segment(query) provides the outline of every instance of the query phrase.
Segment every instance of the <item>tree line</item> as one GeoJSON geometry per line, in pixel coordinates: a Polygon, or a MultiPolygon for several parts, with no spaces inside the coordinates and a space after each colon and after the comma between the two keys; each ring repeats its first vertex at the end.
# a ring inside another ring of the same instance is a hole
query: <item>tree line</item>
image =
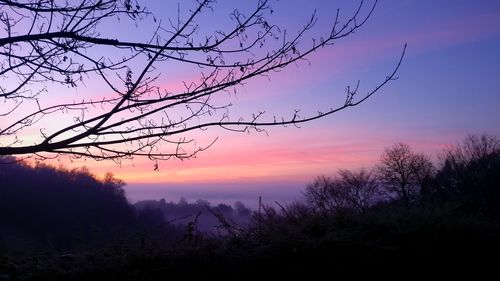
{"type": "Polygon", "coordinates": [[[0,248],[4,250],[18,250],[22,251],[43,250],[88,250],[101,247],[110,243],[129,240],[134,236],[150,226],[139,219],[139,215],[128,201],[123,190],[124,182],[116,178],[110,173],[106,174],[103,179],[99,179],[86,168],[69,169],[53,167],[42,163],[31,165],[21,162],[15,162],[16,158],[8,157],[1,157],[0,165],[0,248]]]}
{"type": "MultiPolygon", "coordinates": [[[[240,225],[248,224],[252,213],[242,202],[237,202],[232,206],[225,204],[210,206],[210,202],[200,199],[192,204],[182,198],[178,203],[152,200],[139,202],[133,205],[127,199],[123,187],[126,183],[108,173],[101,179],[92,174],[86,167],[67,169],[63,167],[54,167],[40,162],[30,165],[11,157],[1,157],[0,165],[0,249],[20,251],[86,251],[118,244],[141,248],[149,247],[153,244],[166,246],[180,242],[186,234],[188,224],[192,228],[191,232],[202,233],[216,233],[218,222],[217,216],[225,218],[240,225]]],[[[222,233],[225,229],[221,229],[218,233],[222,233]]]]}
{"type": "Polygon", "coordinates": [[[102,277],[124,280],[168,278],[175,279],[194,279],[209,276],[222,276],[233,279],[242,275],[258,278],[264,271],[271,276],[312,278],[333,274],[357,275],[360,271],[386,275],[397,272],[450,272],[472,270],[476,273],[495,268],[490,257],[500,251],[500,209],[500,140],[493,136],[468,136],[462,143],[446,148],[434,163],[426,156],[403,144],[395,144],[385,150],[374,169],[342,170],[335,177],[319,176],[304,189],[304,200],[273,206],[260,204],[251,214],[245,206],[209,205],[205,200],[189,203],[185,200],[175,203],[163,200],[144,202],[135,209],[127,202],[120,186],[122,182],[109,175],[100,181],[84,169],[62,170],[40,164],[34,167],[19,163],[4,165],[0,171],[1,212],[0,229],[0,272],[15,279],[32,280],[85,280],[102,277]],[[7,255],[8,246],[29,248],[25,241],[36,244],[35,251],[51,249],[50,254],[7,255]],[[215,217],[219,232],[202,232],[199,221],[203,210],[215,217]],[[196,211],[179,226],[164,215],[174,212],[196,211]],[[248,223],[243,227],[232,220],[234,213],[244,213],[250,216],[248,223]]]}
{"type": "Polygon", "coordinates": [[[438,161],[435,165],[429,156],[414,151],[408,144],[398,143],[386,148],[382,155],[378,164],[371,170],[363,169],[355,171],[340,169],[337,177],[320,176],[307,186],[304,193],[308,206],[318,212],[341,212],[347,210],[362,213],[371,207],[381,202],[390,202],[403,205],[407,207],[432,201],[468,200],[492,210],[496,208],[494,202],[498,202],[500,191],[497,186],[500,181],[500,140],[494,136],[484,135],[469,135],[461,144],[450,146],[438,155],[438,161]]]}

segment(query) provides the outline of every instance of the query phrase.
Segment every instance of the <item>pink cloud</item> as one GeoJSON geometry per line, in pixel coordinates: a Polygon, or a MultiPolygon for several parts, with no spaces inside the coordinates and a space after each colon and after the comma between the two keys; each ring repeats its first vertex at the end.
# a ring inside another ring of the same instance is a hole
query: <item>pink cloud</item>
{"type": "Polygon", "coordinates": [[[128,173],[129,168],[123,169],[112,169],[118,176],[130,182],[175,182],[179,183],[192,182],[218,182],[237,181],[248,182],[268,180],[279,181],[298,181],[308,180],[314,175],[335,173],[338,168],[353,168],[366,165],[374,161],[378,154],[376,145],[349,143],[340,144],[336,143],[329,143],[320,137],[317,142],[311,140],[313,136],[299,135],[299,138],[289,139],[293,134],[275,135],[271,138],[263,137],[249,138],[244,135],[239,135],[225,138],[221,147],[216,144],[211,150],[201,153],[196,159],[185,161],[169,161],[160,163],[160,172],[152,171],[153,164],[149,161],[137,161],[134,168],[138,173],[128,173]],[[301,144],[300,148],[293,144],[301,144]],[[239,139],[244,137],[246,141],[239,139]]]}
{"type": "MultiPolygon", "coordinates": [[[[174,182],[206,182],[274,180],[278,181],[307,181],[314,175],[335,173],[338,168],[348,168],[369,167],[375,163],[384,147],[391,144],[394,136],[375,137],[368,131],[355,136],[346,129],[338,128],[338,136],[349,135],[351,140],[339,141],[333,133],[318,129],[307,128],[307,134],[294,131],[290,133],[273,133],[271,137],[248,137],[244,135],[224,135],[224,142],[214,146],[211,150],[201,153],[197,159],[186,161],[169,161],[160,163],[160,172],[153,171],[153,163],[148,160],[125,161],[122,169],[109,162],[84,162],[99,175],[109,170],[129,182],[155,182],[159,183],[174,182]],[[362,140],[355,143],[351,139],[362,140]]],[[[340,44],[329,51],[322,51],[314,54],[311,58],[313,65],[296,68],[292,66],[283,75],[279,74],[270,83],[279,85],[264,89],[263,83],[251,88],[251,98],[260,99],[264,95],[283,95],[305,83],[318,82],[350,68],[373,60],[389,58],[396,60],[398,54],[393,50],[399,50],[406,41],[409,46],[408,55],[431,51],[466,43],[500,36],[500,27],[497,17],[492,13],[474,13],[462,18],[449,18],[442,21],[423,24],[408,32],[404,30],[380,37],[360,38],[340,44]]],[[[449,145],[444,141],[429,141],[419,140],[408,143],[420,151],[431,154],[449,145]]],[[[178,80],[171,84],[167,82],[161,87],[180,90],[184,89],[178,80]]],[[[187,80],[197,81],[198,76],[194,75],[187,80]]],[[[454,141],[463,136],[457,137],[453,136],[454,141]]]]}

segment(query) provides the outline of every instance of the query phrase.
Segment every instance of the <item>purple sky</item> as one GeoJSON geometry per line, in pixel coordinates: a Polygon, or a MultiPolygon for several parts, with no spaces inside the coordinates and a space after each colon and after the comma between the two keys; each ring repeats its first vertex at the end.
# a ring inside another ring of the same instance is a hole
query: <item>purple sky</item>
{"type": "MultiPolygon", "coordinates": [[[[157,199],[178,200],[181,195],[189,199],[203,198],[214,201],[232,202],[239,199],[253,206],[260,195],[270,202],[274,200],[286,201],[300,196],[300,190],[318,174],[334,175],[339,168],[370,168],[376,163],[384,148],[396,142],[406,142],[417,150],[434,156],[447,145],[456,143],[470,133],[500,135],[500,1],[439,1],[423,0],[391,1],[379,1],[372,17],[362,29],[334,46],[313,54],[309,62],[291,66],[283,72],[272,75],[270,80],[260,79],[252,80],[230,101],[234,103],[231,113],[245,115],[262,110],[288,116],[298,107],[305,114],[325,109],[343,99],[346,86],[361,81],[360,92],[368,92],[390,73],[397,62],[405,43],[408,44],[406,56],[398,73],[399,79],[390,83],[365,103],[329,117],[306,124],[299,128],[268,128],[267,133],[237,134],[211,128],[199,135],[199,141],[208,143],[218,135],[220,140],[209,150],[201,153],[195,159],[181,162],[176,160],[160,163],[160,172],[153,171],[153,163],[147,160],[124,161],[120,168],[111,162],[85,162],[91,171],[101,174],[109,170],[130,184],[126,187],[130,200],[157,199]]],[[[311,34],[327,33],[337,7],[345,17],[353,12],[357,4],[353,1],[282,1],[271,1],[274,11],[272,20],[294,33],[305,23],[312,12],[316,9],[319,20],[311,34]]],[[[228,22],[225,14],[243,1],[218,1],[214,6],[214,12],[204,14],[200,21],[205,28],[223,28],[228,22]]],[[[159,18],[175,15],[176,11],[164,1],[141,1],[159,18]]],[[[175,83],[193,74],[184,68],[166,68],[165,86],[175,87],[175,83]]],[[[111,26],[106,32],[142,37],[141,28],[122,26],[111,26]]],[[[98,88],[88,84],[87,90],[103,94],[98,88]]],[[[181,1],[180,9],[189,8],[188,1],[181,1]]],[[[254,7],[253,1],[244,1],[248,7],[254,7]]],[[[69,166],[82,163],[64,163],[69,166]]]]}
{"type": "MultiPolygon", "coordinates": [[[[277,110],[285,113],[297,108],[313,111],[331,100],[343,96],[344,87],[359,80],[364,91],[369,90],[389,72],[397,60],[404,43],[408,43],[408,50],[399,74],[399,79],[386,87],[377,95],[360,106],[321,120],[296,128],[274,128],[268,130],[268,134],[235,135],[213,130],[207,133],[222,136],[213,148],[187,163],[162,164],[168,172],[153,173],[146,163],[143,179],[133,179],[127,190],[133,200],[157,197],[165,197],[174,200],[181,196],[193,199],[200,197],[215,201],[240,200],[252,203],[261,195],[269,200],[287,200],[300,196],[300,190],[318,174],[334,174],[340,168],[372,167],[385,147],[399,141],[409,143],[417,150],[434,156],[447,145],[456,143],[469,133],[500,135],[500,1],[414,1],[380,1],[372,17],[364,28],[346,40],[311,57],[311,65],[304,64],[274,76],[269,81],[258,81],[249,85],[246,92],[239,95],[237,101],[244,110],[277,110]],[[183,173],[189,173],[189,177],[182,177],[183,173]]],[[[336,6],[346,13],[353,9],[352,1],[281,1],[273,4],[278,15],[292,29],[303,22],[309,12],[317,8],[319,19],[317,31],[327,27],[336,6]]]]}

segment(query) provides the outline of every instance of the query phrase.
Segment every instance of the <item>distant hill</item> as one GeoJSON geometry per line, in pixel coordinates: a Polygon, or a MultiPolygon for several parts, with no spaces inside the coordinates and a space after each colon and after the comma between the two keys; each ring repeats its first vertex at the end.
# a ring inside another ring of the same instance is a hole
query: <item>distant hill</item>
{"type": "Polygon", "coordinates": [[[240,227],[248,225],[251,219],[251,211],[242,202],[237,202],[232,206],[221,204],[211,207],[209,202],[201,199],[193,203],[189,203],[183,198],[178,203],[152,200],[137,202],[134,206],[129,203],[123,190],[124,182],[108,174],[103,179],[99,179],[86,168],[71,169],[59,168],[43,164],[28,165],[10,157],[2,157],[0,163],[0,250],[30,251],[35,250],[89,250],[101,248],[106,245],[121,243],[128,246],[145,247],[148,243],[166,245],[170,243],[174,244],[180,241],[187,230],[187,225],[199,232],[224,234],[226,230],[218,228],[221,224],[220,218],[240,227]]]}
{"type": "Polygon", "coordinates": [[[99,180],[85,168],[69,170],[41,164],[33,166],[14,161],[14,158],[0,158],[0,248],[33,249],[65,249],[97,246],[109,241],[115,241],[131,233],[131,229],[136,223],[136,214],[134,209],[128,202],[122,187],[124,183],[109,174],[103,180],[99,180]]]}

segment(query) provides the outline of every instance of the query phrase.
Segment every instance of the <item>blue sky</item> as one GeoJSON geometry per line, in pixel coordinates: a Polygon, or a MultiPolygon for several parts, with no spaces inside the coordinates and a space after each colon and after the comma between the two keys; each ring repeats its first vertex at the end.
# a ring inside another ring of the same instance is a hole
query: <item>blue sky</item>
{"type": "MultiPolygon", "coordinates": [[[[228,201],[241,200],[252,205],[261,195],[270,202],[274,200],[286,201],[300,196],[300,190],[316,176],[323,174],[334,175],[339,168],[357,169],[374,167],[384,148],[396,142],[407,142],[417,151],[435,156],[448,145],[457,143],[468,134],[488,133],[500,137],[500,1],[411,0],[403,1],[379,1],[372,16],[363,28],[347,38],[340,40],[332,47],[322,49],[309,57],[309,61],[292,66],[267,78],[253,79],[228,100],[234,104],[230,114],[248,117],[251,113],[265,110],[271,119],[273,114],[289,116],[296,109],[301,109],[301,115],[314,114],[343,100],[345,87],[361,81],[360,94],[371,90],[391,72],[397,62],[405,43],[408,47],[396,81],[391,82],[374,96],[360,105],[326,118],[303,125],[299,128],[269,128],[266,133],[239,134],[218,129],[211,129],[196,134],[198,141],[208,143],[215,137],[220,137],[212,148],[187,161],[174,160],[160,163],[160,172],[153,171],[153,163],[146,159],[125,160],[120,167],[114,163],[89,161],[63,162],[67,166],[85,165],[98,175],[109,171],[128,182],[126,189],[131,200],[164,198],[176,201],[182,196],[192,199],[203,198],[215,201],[228,201]]],[[[350,15],[358,5],[355,1],[270,1],[275,13],[269,19],[293,33],[302,27],[313,11],[317,11],[318,21],[310,36],[328,33],[337,7],[343,16],[350,15]]],[[[226,28],[230,22],[226,15],[235,8],[249,9],[257,5],[252,1],[218,1],[199,21],[202,28],[226,28]]],[[[107,25],[102,33],[134,39],[147,38],[152,22],[150,17],[138,26],[113,23],[107,25]]],[[[162,65],[163,81],[168,88],[186,77],[196,79],[198,72],[175,65],[162,65]]],[[[168,16],[176,16],[177,6],[168,1],[140,1],[165,23],[168,16]]],[[[91,93],[106,94],[97,84],[89,83],[75,92],[78,97],[91,93]]],[[[190,5],[188,1],[181,1],[180,10],[185,11],[190,5]]],[[[301,44],[309,44],[311,39],[305,39],[301,44]]]]}
{"type": "MultiPolygon", "coordinates": [[[[221,137],[212,150],[202,154],[189,165],[169,165],[166,169],[190,169],[194,166],[215,167],[222,176],[207,177],[208,183],[187,180],[177,182],[162,178],[152,184],[138,182],[130,184],[129,191],[132,198],[160,197],[175,198],[183,195],[194,200],[197,196],[215,200],[243,200],[255,202],[260,194],[272,201],[299,197],[301,189],[316,176],[322,174],[335,174],[338,168],[350,168],[373,167],[385,146],[402,141],[410,144],[417,150],[435,156],[448,145],[457,143],[468,134],[487,133],[500,136],[500,102],[500,1],[380,1],[372,17],[364,28],[338,45],[314,55],[310,60],[311,64],[292,68],[271,78],[270,82],[264,81],[249,85],[247,91],[238,98],[245,110],[274,109],[284,112],[299,107],[312,111],[341,96],[346,85],[354,83],[359,79],[367,91],[391,70],[404,44],[408,43],[407,53],[398,75],[399,79],[390,84],[374,97],[358,107],[303,126],[299,129],[291,128],[268,129],[269,136],[256,134],[242,136],[217,132],[221,137]],[[255,172],[233,177],[225,175],[225,167],[230,166],[247,170],[249,162],[255,172]],[[270,151],[281,152],[271,160],[258,155],[269,155],[270,151]],[[283,171],[278,175],[268,175],[263,171],[276,169],[283,171]],[[217,163],[219,158],[227,159],[231,154],[235,161],[228,160],[222,164],[217,163]]],[[[286,13],[286,24],[291,27],[301,23],[300,18],[304,19],[304,11],[317,9],[320,19],[318,33],[327,26],[327,18],[338,3],[342,11],[354,8],[351,1],[281,1],[275,8],[277,13],[286,13]]]]}

